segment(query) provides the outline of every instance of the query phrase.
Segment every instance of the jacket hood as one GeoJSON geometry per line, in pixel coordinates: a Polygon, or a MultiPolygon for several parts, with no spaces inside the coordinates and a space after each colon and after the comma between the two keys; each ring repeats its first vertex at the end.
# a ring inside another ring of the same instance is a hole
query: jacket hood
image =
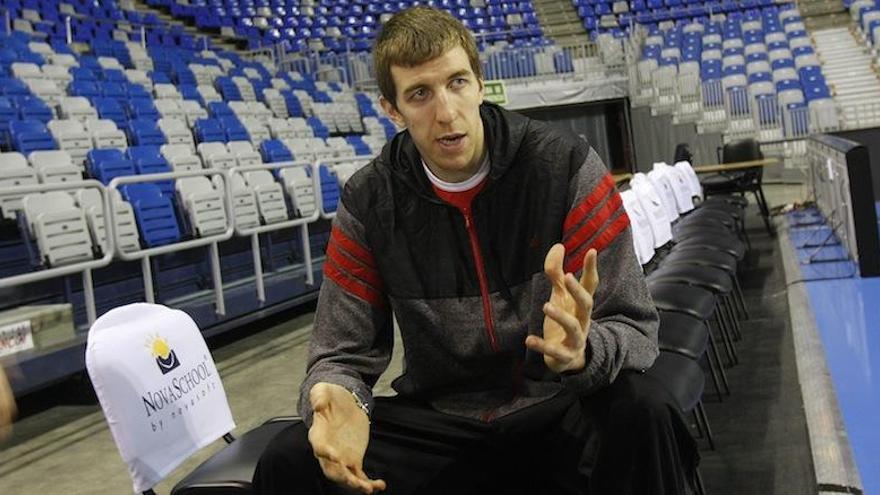
{"type": "MultiPolygon", "coordinates": [[[[480,113],[484,128],[484,134],[489,155],[490,165],[489,182],[495,181],[502,177],[513,164],[529,124],[529,118],[506,110],[495,104],[484,102],[480,107],[480,113]]],[[[409,132],[405,130],[396,135],[391,141],[384,146],[379,158],[392,172],[421,195],[433,200],[438,200],[422,166],[421,156],[409,132]]]]}

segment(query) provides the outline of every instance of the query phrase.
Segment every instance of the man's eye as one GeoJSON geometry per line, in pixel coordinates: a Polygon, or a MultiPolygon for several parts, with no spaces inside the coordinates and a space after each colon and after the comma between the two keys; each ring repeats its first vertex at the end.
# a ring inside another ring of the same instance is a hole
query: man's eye
{"type": "Polygon", "coordinates": [[[411,99],[416,100],[420,100],[424,99],[427,95],[427,91],[424,89],[419,89],[411,93],[411,99]]]}
{"type": "Polygon", "coordinates": [[[455,87],[461,87],[467,84],[467,79],[463,78],[455,78],[452,83],[454,88],[455,87]]]}

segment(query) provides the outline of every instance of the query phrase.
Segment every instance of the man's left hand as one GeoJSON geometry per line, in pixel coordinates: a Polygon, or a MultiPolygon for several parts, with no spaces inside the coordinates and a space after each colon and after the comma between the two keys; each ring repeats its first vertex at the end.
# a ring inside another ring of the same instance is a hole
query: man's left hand
{"type": "Polygon", "coordinates": [[[529,349],[542,353],[547,367],[556,373],[581,371],[586,365],[585,351],[590,327],[593,299],[599,280],[597,266],[597,252],[593,249],[588,250],[584,258],[582,275],[579,282],[571,273],[565,274],[563,270],[565,247],[561,244],[556,244],[550,250],[545,259],[545,273],[551,283],[552,289],[550,299],[544,306],[543,338],[533,335],[527,337],[525,343],[529,349]]]}

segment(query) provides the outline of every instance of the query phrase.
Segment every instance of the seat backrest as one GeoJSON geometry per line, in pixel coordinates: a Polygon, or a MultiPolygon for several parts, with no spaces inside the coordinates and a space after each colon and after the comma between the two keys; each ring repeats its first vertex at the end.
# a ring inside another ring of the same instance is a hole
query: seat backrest
{"type": "Polygon", "coordinates": [[[653,234],[651,229],[650,220],[646,213],[642,208],[638,198],[633,190],[630,189],[620,192],[621,199],[625,210],[631,221],[631,228],[632,232],[634,249],[640,265],[644,265],[650,261],[653,257],[655,252],[653,234]]]}
{"type": "Polygon", "coordinates": [[[132,478],[134,492],[141,493],[151,489],[189,456],[233,429],[234,424],[220,377],[199,329],[186,313],[159,305],[136,303],[111,310],[96,320],[89,331],[86,352],[86,367],[115,442],[132,478]]]}
{"type": "Polygon", "coordinates": [[[654,187],[648,178],[644,173],[635,173],[630,182],[630,187],[636,194],[643,209],[648,215],[650,222],[653,235],[655,248],[659,248],[672,240],[671,221],[668,216],[668,211],[664,205],[663,201],[654,187]]]}
{"type": "Polygon", "coordinates": [[[691,191],[691,186],[688,182],[687,178],[676,169],[663,162],[658,162],[654,164],[654,170],[664,175],[671,186],[674,194],[675,203],[678,213],[682,214],[692,211],[694,207],[691,191]]]}
{"type": "Polygon", "coordinates": [[[51,191],[46,193],[30,194],[24,197],[22,201],[28,224],[35,238],[43,260],[50,266],[55,266],[93,259],[92,243],[83,210],[76,206],[71,195],[63,191],[51,191]]]}
{"type": "Polygon", "coordinates": [[[173,205],[170,198],[162,195],[161,190],[157,185],[146,183],[139,183],[135,184],[126,184],[120,187],[123,197],[132,205],[143,241],[149,247],[153,247],[177,242],[180,238],[180,228],[177,222],[173,205]]]}
{"type": "Polygon", "coordinates": [[[659,194],[662,201],[667,211],[667,218],[674,222],[679,216],[679,212],[673,187],[671,182],[665,174],[655,169],[648,172],[647,177],[659,194]]]}
{"type": "Polygon", "coordinates": [[[702,186],[697,175],[690,162],[686,160],[680,160],[675,163],[674,167],[679,170],[686,179],[690,187],[691,195],[692,197],[696,197],[702,200],[704,196],[703,195],[702,186]]]}
{"type": "Polygon", "coordinates": [[[741,139],[743,140],[732,141],[724,145],[722,152],[722,163],[729,163],[758,160],[763,158],[758,142],[754,139],[741,139]]]}

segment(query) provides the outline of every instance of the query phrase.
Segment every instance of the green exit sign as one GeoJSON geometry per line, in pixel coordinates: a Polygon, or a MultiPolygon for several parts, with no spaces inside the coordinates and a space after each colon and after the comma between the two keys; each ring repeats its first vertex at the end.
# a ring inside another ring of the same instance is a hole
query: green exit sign
{"type": "Polygon", "coordinates": [[[500,105],[506,105],[508,101],[507,99],[505,86],[503,80],[484,81],[484,100],[493,103],[500,105]]]}

